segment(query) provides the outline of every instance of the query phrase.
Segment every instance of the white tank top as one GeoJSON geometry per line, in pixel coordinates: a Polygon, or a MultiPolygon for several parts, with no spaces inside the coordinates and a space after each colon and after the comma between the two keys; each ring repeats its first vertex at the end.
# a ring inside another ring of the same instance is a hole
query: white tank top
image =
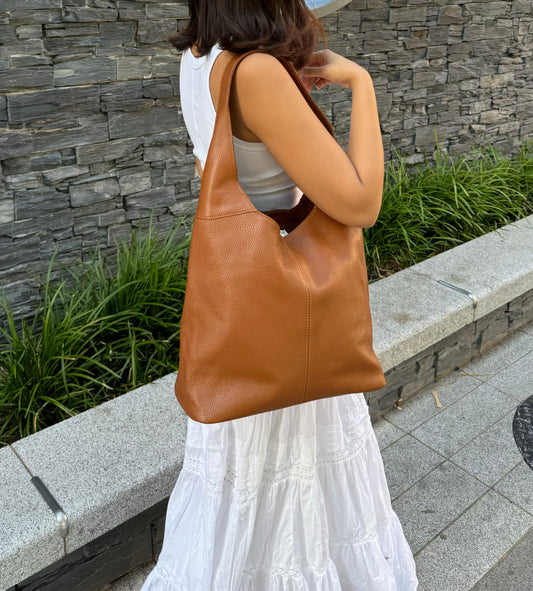
{"type": "MultiPolygon", "coordinates": [[[[263,211],[280,208],[290,209],[299,201],[302,192],[285,172],[263,142],[249,142],[233,136],[234,149],[239,183],[256,209],[263,211]]],[[[200,161],[203,171],[214,128],[216,113],[209,86],[209,78],[212,66],[222,49],[217,43],[206,56],[198,57],[194,56],[189,48],[185,49],[182,55],[180,69],[180,98],[184,121],[193,145],[193,153],[200,161]]]]}

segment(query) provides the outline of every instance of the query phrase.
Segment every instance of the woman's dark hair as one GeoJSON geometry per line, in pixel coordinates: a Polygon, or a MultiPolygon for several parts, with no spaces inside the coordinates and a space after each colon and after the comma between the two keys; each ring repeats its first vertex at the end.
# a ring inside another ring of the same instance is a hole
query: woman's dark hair
{"type": "Polygon", "coordinates": [[[205,56],[218,41],[222,48],[238,53],[243,53],[255,49],[260,48],[277,57],[283,57],[289,60],[296,69],[302,68],[316,48],[319,38],[323,39],[327,48],[326,34],[320,21],[307,6],[304,0],[188,0],[190,19],[186,28],[169,37],[169,41],[180,51],[195,45],[199,55],[205,56]]]}

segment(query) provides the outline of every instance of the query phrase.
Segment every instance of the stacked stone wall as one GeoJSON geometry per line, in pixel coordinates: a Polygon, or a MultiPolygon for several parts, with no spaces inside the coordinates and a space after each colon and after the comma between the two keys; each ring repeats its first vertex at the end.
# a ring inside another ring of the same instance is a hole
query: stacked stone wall
{"type": "MultiPolygon", "coordinates": [[[[194,157],[179,105],[179,56],[166,39],[187,16],[187,3],[161,0],[0,0],[0,285],[19,316],[31,314],[39,300],[38,280],[45,274],[53,251],[58,262],[69,266],[87,258],[92,248],[111,249],[116,239],[129,236],[133,225],[152,214],[164,230],[178,215],[194,213],[200,185],[194,174],[194,157]]],[[[485,1],[474,0],[355,0],[338,12],[322,19],[331,49],[357,61],[373,75],[387,160],[395,149],[406,154],[410,163],[420,162],[435,151],[435,135],[442,150],[457,154],[486,141],[510,153],[533,130],[533,20],[530,0],[485,1]]],[[[334,126],[338,141],[347,148],[351,97],[349,91],[328,85],[323,91],[311,93],[334,126]]]]}

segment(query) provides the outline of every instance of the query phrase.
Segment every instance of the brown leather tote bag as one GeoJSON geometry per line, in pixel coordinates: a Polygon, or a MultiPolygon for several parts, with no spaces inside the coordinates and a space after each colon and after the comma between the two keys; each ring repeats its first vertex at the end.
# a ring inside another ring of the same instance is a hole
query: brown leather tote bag
{"type": "MultiPolygon", "coordinates": [[[[304,195],[294,208],[259,212],[238,183],[229,106],[231,82],[238,63],[256,49],[232,58],[225,69],[213,135],[205,165],[197,209],[192,230],[186,289],[181,325],[179,363],[175,394],[187,415],[197,422],[216,423],[278,409],[321,398],[379,389],[386,384],[383,370],[373,348],[372,325],[362,229],[345,225],[328,216],[304,195]]],[[[313,110],[332,135],[334,129],[301,82],[295,69],[287,59],[280,58],[313,110]]]]}

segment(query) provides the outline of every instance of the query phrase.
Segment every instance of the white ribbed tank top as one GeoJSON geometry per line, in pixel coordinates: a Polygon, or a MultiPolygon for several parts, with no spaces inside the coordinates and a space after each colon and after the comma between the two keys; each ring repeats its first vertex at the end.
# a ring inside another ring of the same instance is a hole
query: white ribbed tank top
{"type": "MultiPolygon", "coordinates": [[[[263,211],[280,208],[291,208],[299,201],[302,192],[285,172],[263,142],[248,142],[233,136],[234,149],[239,183],[256,209],[263,211]]],[[[222,49],[217,43],[206,56],[198,57],[194,56],[189,48],[183,51],[180,68],[180,98],[184,121],[193,145],[193,153],[200,161],[203,170],[212,138],[216,114],[209,86],[209,78],[212,66],[222,49]]]]}

